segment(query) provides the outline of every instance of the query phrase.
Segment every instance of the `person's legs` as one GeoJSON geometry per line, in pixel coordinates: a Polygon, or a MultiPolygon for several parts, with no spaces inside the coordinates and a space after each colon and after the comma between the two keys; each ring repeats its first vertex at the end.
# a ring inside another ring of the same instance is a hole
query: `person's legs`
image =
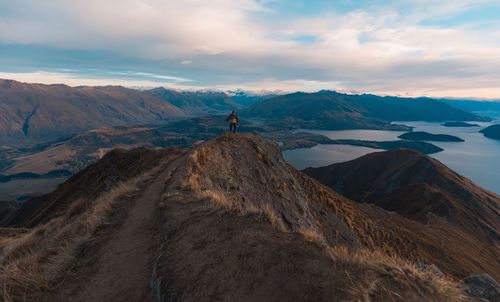
{"type": "Polygon", "coordinates": [[[230,123],[230,132],[236,133],[236,131],[237,125],[234,123],[230,123]]]}

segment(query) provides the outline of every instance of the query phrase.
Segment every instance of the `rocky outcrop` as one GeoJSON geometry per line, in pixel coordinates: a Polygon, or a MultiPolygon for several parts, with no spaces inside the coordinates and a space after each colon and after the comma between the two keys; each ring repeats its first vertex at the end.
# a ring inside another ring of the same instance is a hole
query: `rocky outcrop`
{"type": "Polygon", "coordinates": [[[500,287],[499,283],[488,274],[480,274],[478,275],[472,275],[467,277],[463,279],[461,285],[466,293],[473,298],[480,299],[484,299],[491,302],[500,302],[500,287]]]}

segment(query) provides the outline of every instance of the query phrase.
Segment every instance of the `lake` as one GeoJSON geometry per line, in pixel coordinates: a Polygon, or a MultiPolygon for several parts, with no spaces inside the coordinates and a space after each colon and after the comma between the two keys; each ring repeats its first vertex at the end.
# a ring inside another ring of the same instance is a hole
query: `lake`
{"type": "MultiPolygon", "coordinates": [[[[418,122],[394,122],[401,124],[413,126],[415,131],[424,131],[437,134],[449,134],[462,138],[466,142],[431,142],[445,150],[444,151],[430,155],[460,174],[470,179],[477,184],[500,195],[500,141],[486,138],[478,131],[492,123],[486,123],[470,122],[482,125],[481,127],[459,128],[444,127],[440,123],[418,122]]],[[[303,148],[285,151],[284,155],[285,159],[298,168],[303,169],[307,167],[318,167],[354,159],[369,153],[383,151],[378,149],[344,145],[318,145],[312,148],[303,148]]],[[[375,130],[346,130],[336,131],[314,130],[300,130],[302,131],[324,135],[332,139],[353,139],[379,141],[394,140],[404,132],[375,130]]],[[[497,119],[494,123],[500,123],[497,119]]]]}

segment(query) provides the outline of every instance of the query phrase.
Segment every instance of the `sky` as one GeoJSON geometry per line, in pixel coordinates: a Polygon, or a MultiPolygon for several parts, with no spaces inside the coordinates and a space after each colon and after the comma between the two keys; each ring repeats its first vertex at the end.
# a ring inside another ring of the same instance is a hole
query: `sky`
{"type": "Polygon", "coordinates": [[[122,85],[132,87],[153,87],[162,86],[181,89],[242,89],[254,91],[313,91],[328,89],[354,93],[372,93],[386,95],[500,99],[500,0],[406,0],[392,1],[366,0],[362,1],[340,0],[74,0],[0,0],[0,77],[26,82],[63,83],[70,85],[122,85]]]}

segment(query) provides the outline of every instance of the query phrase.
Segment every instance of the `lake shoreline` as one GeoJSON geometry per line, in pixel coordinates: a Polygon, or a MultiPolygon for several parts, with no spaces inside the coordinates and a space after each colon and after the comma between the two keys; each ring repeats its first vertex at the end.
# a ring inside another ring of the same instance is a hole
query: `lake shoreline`
{"type": "MultiPolygon", "coordinates": [[[[497,172],[500,167],[498,161],[498,154],[500,154],[500,141],[493,140],[485,137],[478,131],[496,122],[479,123],[481,127],[445,127],[441,123],[419,122],[405,122],[408,126],[413,126],[416,131],[424,131],[432,133],[453,135],[463,138],[466,142],[432,142],[444,151],[429,155],[458,173],[474,182],[480,186],[495,193],[500,194],[500,180],[497,176],[497,172]]],[[[297,168],[302,169],[309,167],[318,167],[351,160],[370,153],[384,151],[360,146],[318,144],[312,147],[283,151],[285,159],[297,168]]],[[[376,130],[344,130],[334,131],[301,129],[296,132],[306,132],[326,137],[332,140],[367,140],[381,142],[399,139],[397,137],[405,132],[376,130]]]]}

